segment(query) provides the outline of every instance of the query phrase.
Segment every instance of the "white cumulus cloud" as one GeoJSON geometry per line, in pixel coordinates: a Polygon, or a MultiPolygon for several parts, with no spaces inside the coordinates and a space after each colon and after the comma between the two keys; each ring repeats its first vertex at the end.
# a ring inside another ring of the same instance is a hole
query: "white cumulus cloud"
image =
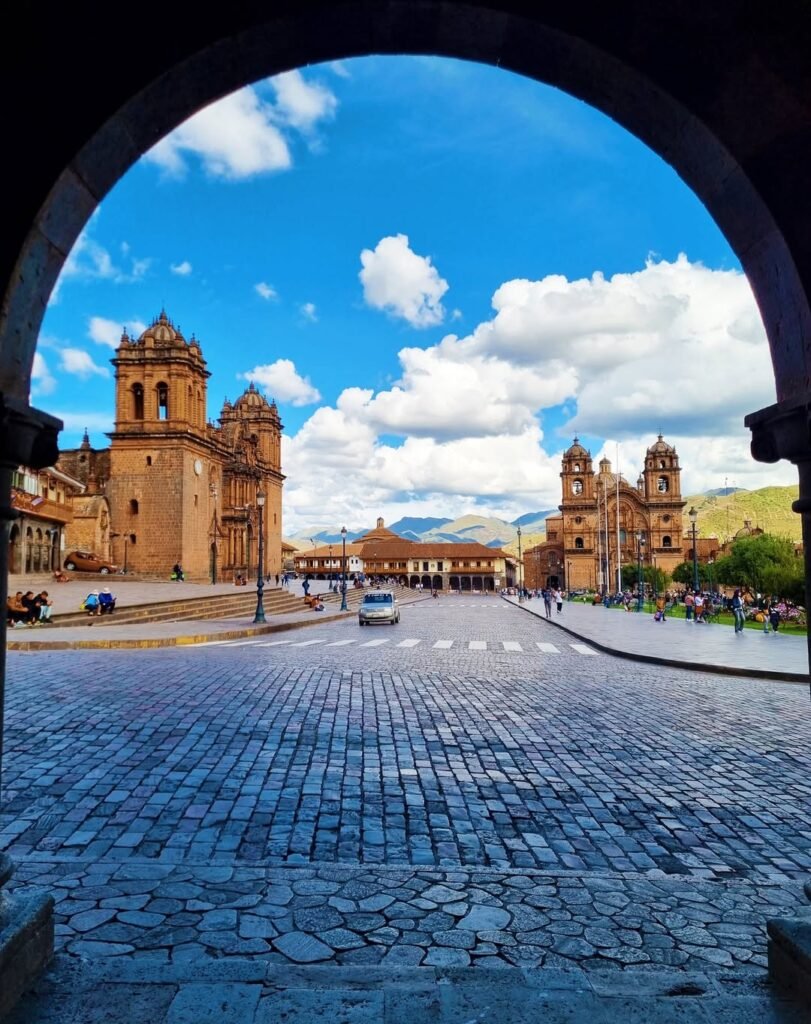
{"type": "Polygon", "coordinates": [[[265,282],[260,282],[254,285],[254,289],[260,297],[267,301],[278,299],[278,293],[273,287],[265,282]]]}
{"type": "Polygon", "coordinates": [[[125,329],[131,337],[139,337],[146,329],[147,325],[139,320],[131,320],[127,322],[120,322],[98,316],[93,316],[88,319],[88,336],[96,343],[105,345],[112,349],[118,349],[122,334],[125,329]]]}
{"type": "Polygon", "coordinates": [[[70,347],[59,350],[60,364],[60,369],[66,372],[86,379],[94,375],[109,377],[111,372],[105,367],[95,364],[91,356],[85,350],[70,347]]]}
{"type": "Polygon", "coordinates": [[[312,302],[305,302],[300,307],[300,312],[305,319],[311,322],[317,322],[318,318],[316,305],[312,302]]]}
{"type": "Polygon", "coordinates": [[[240,378],[260,384],[269,395],[282,402],[288,402],[296,407],[315,403],[321,399],[320,393],[311,383],[309,379],[300,375],[292,361],[288,359],[280,359],[271,364],[255,366],[253,370],[238,375],[240,378]]]}
{"type": "Polygon", "coordinates": [[[311,131],[318,121],[333,118],[337,107],[337,99],[324,83],[306,81],[298,69],[274,76],[271,81],[277,96],[277,110],[286,123],[299,130],[306,132],[311,131]]]}
{"type": "Polygon", "coordinates": [[[432,264],[430,257],[420,256],[410,248],[408,235],[398,234],[382,238],[374,249],[363,249],[360,256],[362,267],[359,277],[363,286],[365,302],[371,307],[387,311],[394,316],[404,319],[414,327],[423,328],[437,325],[443,321],[445,313],[441,300],[449,286],[432,264]]]}
{"type": "Polygon", "coordinates": [[[178,276],[187,276],[191,274],[193,269],[192,265],[187,259],[177,264],[171,264],[170,269],[172,273],[178,276]]]}
{"type": "Polygon", "coordinates": [[[56,387],[56,380],[51,373],[44,357],[39,352],[35,352],[32,369],[32,386],[31,390],[33,395],[47,395],[52,393],[56,387]]]}
{"type": "Polygon", "coordinates": [[[188,170],[187,158],[191,153],[198,158],[211,177],[235,181],[249,178],[258,174],[284,170],[291,166],[292,160],[286,140],[274,121],[275,115],[272,104],[264,102],[254,87],[245,87],[200,111],[155,145],[143,158],[160,166],[166,174],[182,178],[188,170]]]}

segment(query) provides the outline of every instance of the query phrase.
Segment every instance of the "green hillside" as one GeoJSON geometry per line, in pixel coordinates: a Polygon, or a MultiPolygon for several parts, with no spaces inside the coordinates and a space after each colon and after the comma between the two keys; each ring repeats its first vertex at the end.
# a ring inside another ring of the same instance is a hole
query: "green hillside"
{"type": "Polygon", "coordinates": [[[707,496],[702,494],[686,497],[684,516],[685,532],[689,531],[690,524],[686,512],[693,506],[698,511],[697,532],[700,537],[716,536],[723,541],[734,535],[742,526],[745,520],[769,533],[786,537],[794,541],[802,541],[801,517],[791,510],[791,504],[798,496],[799,490],[798,485],[779,487],[768,487],[755,490],[741,490],[727,496],[707,496]]]}

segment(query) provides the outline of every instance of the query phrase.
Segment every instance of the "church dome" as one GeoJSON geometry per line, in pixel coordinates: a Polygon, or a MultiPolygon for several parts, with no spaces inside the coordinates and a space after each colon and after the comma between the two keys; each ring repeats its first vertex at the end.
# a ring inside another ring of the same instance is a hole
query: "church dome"
{"type": "Polygon", "coordinates": [[[575,437],[572,445],[564,454],[564,458],[590,458],[590,453],[579,443],[579,439],[575,437]]]}
{"type": "Polygon", "coordinates": [[[656,442],[647,449],[648,455],[675,455],[675,448],[663,440],[662,434],[659,434],[656,442]]]}
{"type": "Polygon", "coordinates": [[[157,347],[180,347],[186,345],[186,340],[178,328],[169,319],[166,313],[163,309],[160,315],[153,322],[140,336],[136,344],[157,347]]]}
{"type": "Polygon", "coordinates": [[[250,382],[249,386],[243,394],[238,398],[234,404],[234,409],[239,410],[246,409],[253,410],[269,408],[268,403],[264,396],[257,390],[253,382],[250,382]]]}

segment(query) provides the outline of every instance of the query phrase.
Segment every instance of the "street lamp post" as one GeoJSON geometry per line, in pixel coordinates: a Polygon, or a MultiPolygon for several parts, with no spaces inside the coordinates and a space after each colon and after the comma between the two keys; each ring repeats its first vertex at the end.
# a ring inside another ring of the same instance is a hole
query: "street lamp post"
{"type": "Polygon", "coordinates": [[[217,501],[218,493],[216,485],[211,484],[210,489],[210,495],[214,504],[211,557],[211,582],[214,586],[217,582],[217,558],[218,552],[217,547],[218,533],[217,508],[217,501]]]}
{"type": "Polygon", "coordinates": [[[520,525],[517,528],[518,554],[518,599],[519,603],[523,603],[523,589],[522,558],[521,541],[522,533],[520,525]]]}
{"type": "Polygon", "coordinates": [[[258,569],[257,578],[257,602],[254,623],[265,623],[266,621],[263,603],[264,575],[264,543],[263,510],[265,499],[265,493],[258,489],[256,497],[259,515],[258,569]]]}
{"type": "Polygon", "coordinates": [[[637,585],[638,589],[637,612],[643,611],[643,595],[642,558],[642,551],[645,540],[642,531],[637,531],[636,535],[637,545],[638,567],[638,581],[637,585]]]}
{"type": "Polygon", "coordinates": [[[692,538],[693,559],[694,581],[693,579],[694,592],[699,592],[699,581],[697,553],[696,526],[698,513],[695,507],[691,507],[688,514],[691,522],[692,538]]]}
{"type": "Polygon", "coordinates": [[[329,564],[328,577],[330,581],[332,581],[333,575],[332,569],[333,567],[333,546],[331,543],[329,546],[329,564]]]}
{"type": "Polygon", "coordinates": [[[341,530],[342,542],[342,581],[341,586],[342,598],[340,608],[341,611],[348,610],[347,599],[346,553],[346,543],[347,529],[344,525],[341,530]]]}

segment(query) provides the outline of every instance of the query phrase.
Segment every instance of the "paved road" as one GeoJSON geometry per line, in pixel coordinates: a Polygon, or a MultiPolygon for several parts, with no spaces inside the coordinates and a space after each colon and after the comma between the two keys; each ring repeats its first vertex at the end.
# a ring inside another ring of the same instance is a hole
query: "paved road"
{"type": "Polygon", "coordinates": [[[553,627],[500,601],[451,599],[404,606],[400,625],[361,629],[351,618],[279,639],[149,651],[83,651],[11,654],[1,845],[22,861],[17,880],[56,891],[60,948],[77,957],[132,957],[163,963],[258,956],[270,962],[463,966],[473,963],[630,968],[640,965],[764,972],[765,917],[794,912],[811,865],[811,719],[806,688],[794,684],[700,674],[618,660],[565,637],[553,627]]]}

